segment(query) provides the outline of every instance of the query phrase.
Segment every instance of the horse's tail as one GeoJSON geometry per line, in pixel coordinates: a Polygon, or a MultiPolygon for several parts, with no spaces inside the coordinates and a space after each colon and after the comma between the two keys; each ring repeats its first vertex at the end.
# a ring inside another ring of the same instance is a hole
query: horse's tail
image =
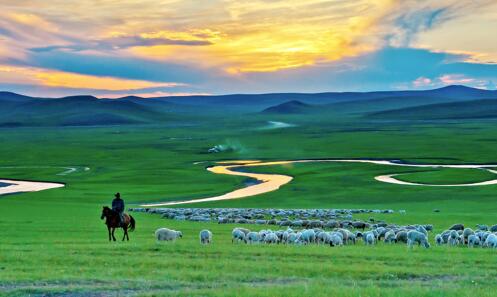
{"type": "Polygon", "coordinates": [[[130,232],[135,230],[136,224],[136,222],[134,218],[130,215],[129,214],[130,220],[130,228],[129,230],[130,232]]]}

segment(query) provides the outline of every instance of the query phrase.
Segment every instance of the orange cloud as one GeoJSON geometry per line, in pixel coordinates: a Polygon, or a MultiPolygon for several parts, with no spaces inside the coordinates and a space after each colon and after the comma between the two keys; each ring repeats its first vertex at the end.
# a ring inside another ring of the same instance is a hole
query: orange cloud
{"type": "Polygon", "coordinates": [[[0,65],[0,80],[4,83],[29,84],[33,84],[51,87],[71,88],[80,89],[93,89],[113,91],[130,90],[135,90],[149,88],[162,87],[166,88],[171,87],[184,86],[184,84],[174,83],[151,82],[149,81],[124,79],[108,77],[103,77],[48,70],[35,68],[4,66],[0,65]]]}

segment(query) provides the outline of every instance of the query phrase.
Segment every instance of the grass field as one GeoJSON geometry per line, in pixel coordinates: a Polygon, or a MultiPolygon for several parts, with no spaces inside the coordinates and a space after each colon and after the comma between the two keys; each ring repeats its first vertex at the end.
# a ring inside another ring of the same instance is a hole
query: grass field
{"type": "MultiPolygon", "coordinates": [[[[475,122],[360,122],[347,119],[334,120],[286,116],[274,117],[254,115],[246,118],[202,119],[188,125],[63,128],[21,128],[0,130],[0,177],[5,178],[65,182],[66,188],[0,197],[0,294],[7,296],[111,296],[116,295],[163,296],[495,296],[497,265],[495,250],[439,247],[409,251],[404,245],[366,247],[361,244],[339,248],[308,246],[260,246],[232,245],[230,234],[234,226],[165,220],[157,216],[135,212],[137,227],[129,243],[108,243],[105,225],[99,218],[102,205],[108,205],[115,191],[121,192],[129,207],[142,203],[208,197],[243,186],[245,178],[208,173],[204,168],[214,161],[240,159],[281,160],[310,158],[382,158],[424,163],[495,163],[495,122],[490,120],[475,122]],[[184,238],[173,244],[156,244],[152,234],[158,226],[183,230],[184,238]],[[205,227],[214,232],[214,243],[208,247],[198,245],[198,232],[205,227]],[[267,120],[278,120],[299,125],[291,128],[264,130],[267,120]],[[207,149],[218,144],[226,144],[232,150],[217,154],[206,154],[207,149]],[[66,175],[56,175],[71,166],[90,167],[89,171],[80,170],[66,175]]],[[[491,177],[479,170],[457,171],[450,169],[420,172],[419,168],[408,168],[362,164],[311,163],[299,165],[250,168],[260,172],[274,172],[292,175],[296,178],[278,191],[246,199],[198,204],[194,207],[360,208],[405,209],[407,214],[373,215],[378,219],[401,224],[413,223],[434,224],[436,232],[460,222],[473,227],[476,223],[494,224],[497,207],[495,195],[497,186],[458,188],[426,188],[379,183],[373,179],[375,175],[411,172],[402,177],[409,181],[435,183],[480,181],[491,177]]],[[[372,215],[356,216],[367,220],[372,215]]]]}

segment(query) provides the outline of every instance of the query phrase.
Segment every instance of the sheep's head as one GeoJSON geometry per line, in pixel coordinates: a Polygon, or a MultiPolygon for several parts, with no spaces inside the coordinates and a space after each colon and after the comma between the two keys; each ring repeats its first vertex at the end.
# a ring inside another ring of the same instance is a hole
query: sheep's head
{"type": "Polygon", "coordinates": [[[179,231],[177,232],[179,237],[182,238],[182,233],[183,232],[179,231]]]}

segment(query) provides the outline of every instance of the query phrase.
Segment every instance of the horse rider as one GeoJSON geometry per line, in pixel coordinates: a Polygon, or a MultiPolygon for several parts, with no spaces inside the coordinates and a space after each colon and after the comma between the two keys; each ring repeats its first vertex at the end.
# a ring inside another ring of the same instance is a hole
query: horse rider
{"type": "Polygon", "coordinates": [[[116,212],[119,216],[120,224],[122,225],[124,222],[124,211],[125,207],[124,200],[120,198],[120,193],[116,193],[115,196],[115,197],[112,202],[112,210],[116,212]]]}

